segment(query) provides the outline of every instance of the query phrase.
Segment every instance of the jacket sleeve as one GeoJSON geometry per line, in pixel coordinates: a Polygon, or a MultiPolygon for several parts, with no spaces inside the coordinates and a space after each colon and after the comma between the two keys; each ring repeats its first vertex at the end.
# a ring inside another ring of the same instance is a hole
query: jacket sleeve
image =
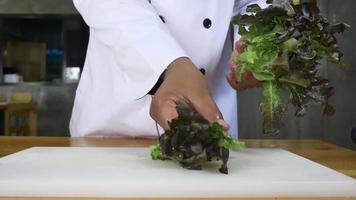
{"type": "MultiPolygon", "coordinates": [[[[240,13],[241,14],[245,14],[247,6],[254,4],[258,4],[261,8],[266,8],[267,6],[267,0],[235,0],[235,2],[233,10],[233,16],[234,16],[240,13]]],[[[236,25],[234,25],[234,43],[236,43],[241,37],[238,33],[238,26],[236,25]]]]}
{"type": "Polygon", "coordinates": [[[89,27],[91,36],[98,40],[113,50],[117,65],[125,75],[128,82],[133,88],[135,97],[139,98],[148,93],[150,89],[154,86],[159,77],[169,64],[176,59],[182,57],[188,57],[184,50],[178,43],[164,24],[155,10],[147,0],[73,0],[75,6],[89,27]]]}

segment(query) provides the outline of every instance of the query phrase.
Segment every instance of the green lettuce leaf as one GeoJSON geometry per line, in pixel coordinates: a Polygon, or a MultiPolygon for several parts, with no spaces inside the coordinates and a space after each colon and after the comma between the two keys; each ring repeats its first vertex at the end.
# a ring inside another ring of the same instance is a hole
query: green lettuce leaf
{"type": "Polygon", "coordinates": [[[159,137],[159,144],[151,146],[151,158],[154,160],[171,160],[179,162],[183,168],[198,170],[202,169],[202,160],[205,156],[206,162],[222,160],[222,164],[219,170],[222,173],[227,174],[228,172],[227,164],[229,156],[229,149],[236,151],[240,151],[245,147],[244,143],[232,138],[229,133],[224,130],[222,126],[217,123],[213,123],[211,124],[200,115],[181,104],[177,105],[178,117],[170,122],[170,130],[167,131],[159,137]]]}
{"type": "Polygon", "coordinates": [[[277,84],[272,81],[264,81],[263,84],[263,97],[262,101],[260,105],[260,109],[263,117],[263,129],[265,134],[271,134],[273,135],[279,133],[280,127],[281,129],[282,124],[281,120],[282,114],[285,110],[285,106],[281,99],[280,95],[279,94],[279,88],[277,84]]]}
{"type": "Polygon", "coordinates": [[[235,70],[236,82],[243,82],[243,75],[248,69],[255,78],[263,82],[263,98],[261,101],[260,106],[263,122],[263,133],[276,134],[282,125],[282,115],[287,107],[282,101],[280,94],[280,89],[285,89],[289,94],[291,104],[296,107],[295,116],[300,117],[305,115],[309,106],[315,104],[321,105],[323,115],[330,115],[334,114],[335,110],[329,102],[329,98],[334,94],[334,89],[330,84],[328,80],[322,77],[318,76],[321,60],[326,60],[334,64],[341,69],[346,69],[345,63],[341,60],[343,53],[341,52],[335,35],[343,32],[351,26],[343,23],[332,25],[321,15],[316,0],[267,0],[268,6],[263,9],[255,4],[248,6],[246,10],[247,14],[234,16],[233,23],[239,26],[239,34],[245,37],[243,44],[247,47],[234,60],[239,67],[235,70]]]}

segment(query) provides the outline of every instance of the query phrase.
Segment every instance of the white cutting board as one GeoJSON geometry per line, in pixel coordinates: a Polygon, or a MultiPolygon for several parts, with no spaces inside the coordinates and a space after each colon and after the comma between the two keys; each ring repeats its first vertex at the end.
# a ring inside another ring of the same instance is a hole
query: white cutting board
{"type": "Polygon", "coordinates": [[[148,148],[96,148],[74,147],[44,148],[39,147],[26,150],[0,159],[0,196],[40,196],[63,197],[67,196],[76,197],[292,197],[333,197],[356,196],[356,180],[289,152],[279,149],[247,149],[239,153],[231,152],[229,163],[229,176],[217,172],[220,162],[210,164],[202,171],[190,171],[182,168],[176,163],[169,161],[151,161],[148,148]]]}

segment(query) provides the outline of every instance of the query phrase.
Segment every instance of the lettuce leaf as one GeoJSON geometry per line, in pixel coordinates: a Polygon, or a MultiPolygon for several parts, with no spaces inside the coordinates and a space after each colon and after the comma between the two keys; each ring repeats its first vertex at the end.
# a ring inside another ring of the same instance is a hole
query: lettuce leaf
{"type": "Polygon", "coordinates": [[[271,81],[264,81],[263,84],[263,97],[262,101],[260,105],[260,109],[263,117],[263,129],[266,133],[271,134],[277,134],[282,124],[281,120],[282,114],[285,110],[285,106],[281,99],[280,95],[279,94],[279,88],[277,84],[275,82],[271,81]]]}
{"type": "Polygon", "coordinates": [[[211,161],[223,161],[219,170],[221,173],[228,174],[228,169],[227,164],[229,157],[229,149],[236,151],[244,150],[245,144],[242,142],[234,139],[217,123],[209,124],[202,116],[186,107],[179,104],[177,108],[179,116],[170,123],[170,130],[167,131],[159,137],[159,144],[151,146],[151,158],[154,160],[171,160],[179,162],[183,168],[198,170],[202,169],[202,161],[210,162],[211,161]]]}
{"type": "Polygon", "coordinates": [[[316,0],[267,0],[269,7],[262,9],[256,3],[247,7],[247,14],[234,16],[233,22],[239,26],[239,32],[245,39],[243,42],[246,47],[244,51],[237,56],[234,60],[239,67],[235,73],[237,82],[243,82],[242,77],[246,70],[250,70],[255,78],[263,82],[263,97],[261,101],[260,108],[263,120],[263,132],[267,134],[277,134],[282,125],[282,116],[286,108],[286,105],[280,96],[280,90],[285,90],[290,93],[290,98],[289,102],[296,107],[296,111],[295,116],[300,117],[304,116],[307,111],[307,107],[313,104],[317,104],[322,105],[322,113],[325,115],[333,115],[336,111],[329,103],[329,99],[334,93],[334,88],[330,84],[328,80],[319,76],[317,72],[321,68],[320,63],[321,60],[326,60],[333,63],[341,69],[346,69],[345,65],[341,59],[343,55],[339,48],[335,34],[343,33],[349,26],[343,23],[332,25],[321,15],[316,0]]]}

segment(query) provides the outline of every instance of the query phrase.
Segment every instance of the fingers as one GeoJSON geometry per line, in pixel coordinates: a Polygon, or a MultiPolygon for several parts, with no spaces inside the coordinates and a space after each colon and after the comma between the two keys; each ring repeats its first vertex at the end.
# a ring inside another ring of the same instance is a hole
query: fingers
{"type": "Polygon", "coordinates": [[[254,78],[252,72],[248,70],[246,70],[243,75],[244,80],[243,78],[243,80],[250,81],[254,78]]]}
{"type": "Polygon", "coordinates": [[[245,37],[241,37],[235,44],[235,51],[238,51],[236,52],[241,53],[246,47],[247,46],[243,44],[243,42],[245,39],[245,37]]]}
{"type": "MultiPolygon", "coordinates": [[[[151,117],[165,130],[170,130],[169,124],[172,120],[178,117],[178,114],[176,108],[178,102],[186,104],[183,99],[174,98],[170,98],[165,100],[161,99],[154,99],[152,102],[150,112],[151,117]]],[[[189,101],[190,106],[192,107],[208,121],[211,123],[216,122],[220,124],[224,129],[224,130],[228,130],[230,127],[223,119],[222,115],[218,108],[210,96],[210,95],[204,98],[199,98],[199,95],[195,96],[192,96],[189,101]]]]}
{"type": "Polygon", "coordinates": [[[226,78],[231,87],[238,91],[241,91],[245,89],[242,84],[239,84],[236,82],[234,73],[231,71],[227,74],[226,78]]]}
{"type": "Polygon", "coordinates": [[[226,78],[231,87],[240,92],[246,89],[251,88],[261,87],[262,83],[263,82],[259,81],[253,77],[253,75],[250,71],[246,71],[243,76],[243,80],[241,83],[237,83],[235,77],[235,75],[232,70],[227,74],[226,78]]]}
{"type": "Polygon", "coordinates": [[[155,96],[151,104],[150,113],[151,117],[165,130],[169,130],[170,129],[169,124],[172,120],[178,117],[178,114],[176,108],[176,99],[170,97],[175,97],[173,96],[168,97],[170,98],[166,98],[160,99],[156,97],[155,96]]]}
{"type": "Polygon", "coordinates": [[[235,51],[239,53],[241,53],[244,49],[246,46],[239,42],[237,42],[235,46],[235,51]]]}
{"type": "Polygon", "coordinates": [[[225,130],[229,130],[230,127],[228,123],[224,121],[223,117],[220,111],[214,101],[210,95],[211,94],[207,94],[203,96],[197,95],[192,97],[190,100],[193,108],[200,114],[208,121],[211,123],[216,122],[221,125],[224,129],[225,130]]]}
{"type": "Polygon", "coordinates": [[[236,58],[239,54],[239,52],[235,50],[232,52],[232,53],[229,64],[230,64],[230,67],[234,66],[235,64],[236,66],[236,61],[235,60],[236,58]]]}
{"type": "Polygon", "coordinates": [[[245,37],[241,37],[240,40],[238,40],[235,44],[235,46],[233,50],[230,62],[230,65],[231,67],[236,66],[235,58],[241,53],[243,52],[246,47],[247,46],[243,44],[243,39],[244,41],[245,37]]]}

